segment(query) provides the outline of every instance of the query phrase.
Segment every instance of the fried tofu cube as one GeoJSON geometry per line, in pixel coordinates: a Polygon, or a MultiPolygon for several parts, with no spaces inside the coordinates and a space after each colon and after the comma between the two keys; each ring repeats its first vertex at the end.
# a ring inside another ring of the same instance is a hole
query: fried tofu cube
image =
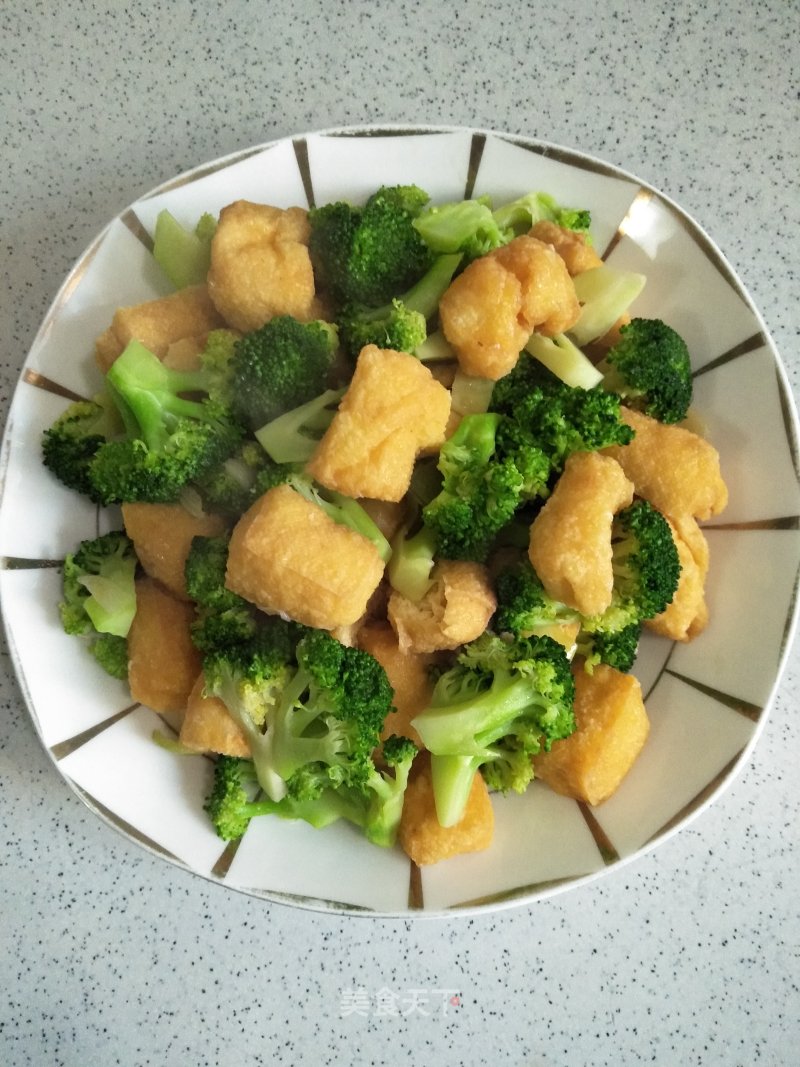
{"type": "Polygon", "coordinates": [[[606,456],[593,452],[576,452],[569,457],[552,493],[531,526],[529,552],[530,560],[548,595],[587,616],[600,614],[610,605],[613,585],[611,531],[614,514],[633,503],[633,486],[618,463],[606,456]]]}
{"type": "Polygon", "coordinates": [[[179,736],[180,742],[187,747],[199,752],[207,752],[236,757],[247,758],[251,755],[250,746],[245,735],[220,699],[203,695],[205,681],[202,671],[198,676],[188,698],[186,709],[179,736]]]}
{"type": "Polygon", "coordinates": [[[600,804],[614,793],[640,753],[649,732],[649,722],[643,702],[640,684],[634,676],[620,672],[604,664],[596,665],[590,675],[580,663],[576,663],[573,672],[575,679],[575,707],[576,731],[568,737],[554,742],[550,751],[537,754],[533,760],[535,776],[545,782],[556,792],[593,805],[600,804]]]}
{"type": "Polygon", "coordinates": [[[575,288],[564,260],[552,246],[529,235],[522,235],[489,253],[517,278],[521,284],[522,298],[520,321],[530,333],[535,329],[543,335],[552,337],[569,329],[580,317],[580,307],[575,288]]]}
{"type": "Polygon", "coordinates": [[[646,628],[659,635],[677,641],[687,642],[695,638],[706,627],[708,620],[708,609],[705,597],[705,584],[709,560],[708,544],[696,521],[689,516],[668,520],[678,552],[681,569],[678,586],[671,602],[663,612],[645,622],[646,628]]]}
{"type": "Polygon", "coordinates": [[[206,285],[188,286],[167,296],[137,305],[119,308],[114,315],[109,329],[97,339],[95,347],[96,360],[102,372],[106,373],[114,361],[131,340],[138,340],[162,360],[173,343],[186,338],[204,338],[212,330],[224,325],[223,321],[210,299],[206,285]]]}
{"type": "Polygon", "coordinates": [[[688,515],[702,521],[720,513],[728,502],[728,489],[721,475],[719,454],[711,444],[699,435],[680,426],[663,424],[648,416],[631,409],[622,408],[622,418],[635,432],[635,438],[627,445],[610,447],[602,451],[617,460],[635,487],[635,492],[667,516],[688,515]]]}
{"type": "Polygon", "coordinates": [[[433,690],[431,669],[435,662],[435,656],[401,650],[394,630],[386,623],[372,622],[361,629],[358,635],[358,647],[375,657],[384,668],[394,692],[393,702],[394,708],[387,717],[381,734],[382,740],[393,734],[408,737],[422,748],[422,741],[410,721],[429,706],[433,690]]]}
{"type": "Polygon", "coordinates": [[[480,636],[485,630],[497,606],[496,597],[486,568],[479,564],[471,562],[440,560],[432,571],[433,584],[421,600],[416,602],[393,590],[389,597],[388,618],[397,635],[400,651],[421,653],[451,650],[480,636]]]}
{"type": "Polygon", "coordinates": [[[211,537],[223,534],[227,524],[217,515],[194,516],[179,504],[160,504],[137,502],[123,504],[121,509],[125,530],[133,543],[136,554],[146,573],[159,581],[174,595],[182,599],[189,599],[186,590],[184,570],[191,543],[195,536],[211,537]]]}
{"type": "Polygon", "coordinates": [[[289,315],[305,322],[315,317],[315,284],[308,244],[310,229],[307,212],[299,207],[281,208],[239,200],[222,209],[212,242],[208,285],[211,299],[227,324],[246,333],[257,329],[274,316],[289,315]]]}
{"type": "Polygon", "coordinates": [[[242,517],[234,528],[230,541],[226,583],[229,588],[267,613],[285,615],[305,625],[328,630],[351,625],[364,615],[369,599],[383,577],[384,564],[375,546],[363,536],[335,522],[317,505],[309,501],[286,484],[267,491],[242,517]]]}
{"type": "Polygon", "coordinates": [[[194,609],[192,605],[173,596],[151,577],[143,577],[136,580],[136,612],[128,635],[129,681],[132,698],[160,713],[174,713],[182,718],[188,699],[201,668],[201,656],[191,641],[190,628],[194,618],[194,609]]]}
{"type": "Polygon", "coordinates": [[[322,485],[355,498],[363,497],[392,502],[400,501],[408,490],[416,457],[423,450],[443,444],[450,407],[450,393],[434,379],[430,371],[412,355],[368,345],[359,354],[353,378],[332,422],[316,449],[307,467],[310,474],[322,485]]]}
{"type": "Polygon", "coordinates": [[[480,773],[476,774],[463,816],[457,824],[448,828],[441,826],[436,815],[429,756],[424,752],[416,758],[406,790],[398,837],[400,845],[412,861],[419,866],[430,865],[460,854],[484,850],[491,845],[494,832],[494,813],[488,790],[480,773]]]}

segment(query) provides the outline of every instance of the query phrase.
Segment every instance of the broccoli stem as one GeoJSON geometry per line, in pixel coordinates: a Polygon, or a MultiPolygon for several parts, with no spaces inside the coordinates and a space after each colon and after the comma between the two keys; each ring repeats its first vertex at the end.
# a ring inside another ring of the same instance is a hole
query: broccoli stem
{"type": "Polygon", "coordinates": [[[575,388],[591,389],[603,381],[603,375],[580,349],[564,334],[559,334],[551,339],[534,332],[525,346],[526,351],[568,386],[575,388]]]}
{"type": "Polygon", "coordinates": [[[437,819],[442,827],[447,828],[456,825],[462,818],[468,802],[475,776],[484,760],[482,756],[431,755],[431,773],[437,819]]]}

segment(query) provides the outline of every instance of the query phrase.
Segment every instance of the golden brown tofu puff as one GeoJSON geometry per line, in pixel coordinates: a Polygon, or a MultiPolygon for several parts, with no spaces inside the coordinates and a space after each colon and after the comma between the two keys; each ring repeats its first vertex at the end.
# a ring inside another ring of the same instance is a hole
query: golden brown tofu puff
{"type": "Polygon", "coordinates": [[[351,497],[397,502],[407,494],[417,454],[426,449],[443,444],[450,407],[450,392],[434,380],[429,370],[412,355],[368,345],[361,350],[351,382],[328,429],[322,438],[307,466],[308,472],[322,485],[351,497]]]}
{"type": "Polygon", "coordinates": [[[433,585],[419,602],[415,602],[393,590],[389,597],[388,618],[396,634],[401,651],[424,653],[455,649],[461,645],[478,637],[484,632],[498,604],[486,567],[472,562],[442,560],[437,563],[432,571],[433,585]]]}
{"type": "Polygon", "coordinates": [[[412,719],[426,709],[429,704],[433,690],[431,670],[436,661],[433,655],[402,651],[392,628],[387,623],[373,622],[362,628],[358,636],[358,647],[374,656],[383,667],[394,692],[394,709],[387,717],[381,735],[382,740],[393,734],[408,737],[422,748],[422,742],[415,728],[410,725],[412,719]]]}
{"type": "Polygon", "coordinates": [[[611,531],[614,514],[633,503],[633,486],[617,462],[595,452],[576,452],[569,457],[552,493],[531,526],[529,553],[530,561],[549,595],[587,616],[601,614],[610,605],[613,585],[611,531]]]}
{"type": "Polygon", "coordinates": [[[172,594],[182,599],[189,599],[186,589],[184,571],[192,540],[196,536],[211,537],[221,535],[226,530],[226,523],[219,515],[194,516],[179,504],[160,504],[136,502],[123,504],[121,509],[125,530],[133,543],[136,554],[145,572],[162,583],[172,594]]]}
{"type": "Polygon", "coordinates": [[[242,517],[234,528],[230,541],[226,581],[227,587],[268,613],[285,615],[306,625],[328,630],[351,625],[361,618],[383,575],[384,563],[374,545],[361,535],[335,522],[317,505],[307,500],[286,484],[267,491],[242,517]]]}
{"type": "Polygon", "coordinates": [[[689,517],[675,520],[668,520],[678,552],[681,569],[678,587],[672,601],[664,611],[645,623],[647,628],[658,635],[677,641],[689,642],[704,629],[708,621],[708,610],[705,598],[705,583],[708,566],[708,547],[705,538],[694,520],[689,517]]]}
{"type": "Polygon", "coordinates": [[[136,580],[136,612],[128,635],[129,681],[132,698],[158,712],[183,714],[191,691],[201,668],[201,657],[191,640],[190,627],[194,617],[194,609],[191,604],[174,597],[152,578],[143,577],[136,580]]]}
{"type": "Polygon", "coordinates": [[[440,300],[439,311],[442,331],[455,352],[461,369],[469,375],[499,380],[513,369],[531,332],[519,320],[522,307],[522,288],[518,279],[493,257],[485,256],[474,261],[453,281],[440,300]]]}
{"type": "Polygon", "coordinates": [[[487,788],[480,773],[476,774],[463,816],[457,824],[448,828],[441,827],[436,814],[428,753],[423,752],[416,757],[406,791],[398,838],[400,845],[412,861],[419,866],[429,865],[461,854],[483,850],[491,845],[494,832],[494,812],[487,788]]]}
{"type": "Polygon", "coordinates": [[[490,253],[499,263],[516,276],[521,285],[522,299],[520,322],[530,333],[535,329],[545,336],[553,336],[569,329],[579,319],[580,307],[575,288],[564,261],[552,246],[528,235],[523,235],[490,253]]]}
{"type": "Polygon", "coordinates": [[[210,299],[206,285],[188,286],[165,297],[132,306],[119,308],[114,315],[110,328],[97,339],[95,346],[96,361],[102,372],[106,373],[114,361],[132,339],[138,340],[162,360],[171,345],[186,338],[198,338],[202,343],[209,332],[225,324],[210,299]]]}
{"type": "Polygon", "coordinates": [[[587,243],[585,235],[562,227],[549,220],[539,220],[530,231],[531,236],[553,247],[563,259],[571,278],[587,270],[603,265],[603,261],[592,245],[587,243]]]}
{"type": "Polygon", "coordinates": [[[215,306],[228,324],[244,332],[255,330],[274,316],[287,315],[306,321],[315,317],[315,285],[308,245],[310,227],[306,210],[296,207],[285,209],[239,200],[222,209],[211,246],[211,262],[208,278],[209,293],[215,306]]]}
{"type": "Polygon", "coordinates": [[[550,751],[535,756],[533,760],[535,776],[545,782],[556,792],[595,806],[612,795],[630,769],[645,743],[649,730],[649,721],[643,704],[640,684],[633,675],[621,673],[604,664],[595,666],[591,675],[585,671],[581,661],[574,665],[576,730],[570,737],[554,742],[550,751]]]}
{"type": "Polygon", "coordinates": [[[578,319],[580,310],[575,290],[564,261],[550,245],[529,236],[523,235],[471,263],[451,284],[440,301],[440,320],[444,335],[456,353],[461,370],[470,375],[497,380],[511,371],[531,333],[536,329],[548,336],[564,331],[578,319]]]}
{"type": "Polygon", "coordinates": [[[251,754],[250,747],[245,735],[228,711],[224,703],[216,697],[203,696],[205,681],[202,671],[198,676],[188,698],[186,709],[179,737],[180,742],[187,747],[199,752],[208,752],[237,757],[248,758],[251,754]]]}
{"type": "Polygon", "coordinates": [[[631,409],[622,408],[622,418],[635,432],[635,438],[628,445],[608,447],[602,454],[615,458],[634,485],[636,494],[643,497],[666,516],[689,515],[702,521],[720,513],[726,506],[728,498],[727,487],[721,475],[719,453],[709,442],[695,433],[677,425],[665,425],[650,417],[631,409]]]}

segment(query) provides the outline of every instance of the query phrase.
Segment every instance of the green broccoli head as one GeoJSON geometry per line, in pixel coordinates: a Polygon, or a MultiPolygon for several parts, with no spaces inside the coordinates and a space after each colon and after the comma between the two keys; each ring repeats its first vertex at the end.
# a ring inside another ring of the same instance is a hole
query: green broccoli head
{"type": "Polygon", "coordinates": [[[597,367],[604,373],[603,388],[621,396],[627,404],[665,423],[675,423],[685,418],[692,399],[693,389],[690,358],[687,346],[678,333],[659,319],[635,318],[620,329],[621,338],[597,367]]]}
{"type": "Polygon", "coordinates": [[[642,625],[639,621],[632,621],[617,629],[611,628],[605,629],[601,620],[595,622],[593,629],[582,629],[578,636],[577,651],[585,659],[585,669],[590,673],[596,665],[602,663],[622,672],[627,672],[632,669],[637,655],[642,625]]]}
{"type": "Polygon", "coordinates": [[[317,282],[340,305],[349,304],[375,308],[384,305],[413,284],[430,266],[432,255],[411,223],[428,201],[427,193],[415,186],[382,187],[359,208],[339,201],[310,211],[311,234],[309,246],[317,282]]]}
{"type": "Polygon", "coordinates": [[[612,526],[612,565],[614,577],[614,597],[630,605],[640,620],[646,620],[663,612],[672,600],[677,589],[681,570],[678,553],[669,524],[662,514],[644,499],[637,499],[631,506],[618,513],[612,526]]]}
{"type": "Polygon", "coordinates": [[[427,339],[427,326],[425,318],[420,312],[409,309],[400,299],[394,299],[387,308],[365,311],[357,306],[347,306],[337,317],[343,349],[351,359],[356,359],[362,348],[372,343],[380,348],[413,353],[427,339]]]}
{"type": "Polygon", "coordinates": [[[205,473],[234,452],[240,444],[243,430],[223,402],[210,396],[209,390],[216,390],[219,380],[215,372],[207,370],[179,371],[167,367],[139,341],[132,341],[112,365],[107,374],[107,384],[125,425],[125,437],[105,442],[97,451],[89,466],[89,477],[99,500],[106,504],[137,501],[171,502],[177,499],[185,486],[202,478],[205,473]]]}
{"type": "Polygon", "coordinates": [[[210,537],[194,537],[184,567],[187,594],[196,605],[196,616],[191,628],[192,641],[201,652],[208,653],[252,640],[258,627],[256,610],[250,603],[227,588],[225,584],[229,541],[226,536],[210,537]]]}
{"type": "Polygon", "coordinates": [[[288,315],[275,317],[237,342],[232,362],[232,387],[236,412],[252,430],[256,430],[281,414],[309,401],[324,391],[327,385],[338,343],[336,329],[323,321],[303,323],[288,315]]]}
{"type": "Polygon", "coordinates": [[[580,620],[580,613],[549,596],[534,569],[526,559],[498,573],[496,581],[497,607],[493,625],[498,632],[524,636],[537,633],[540,629],[557,624],[576,622],[580,620]]]}
{"type": "Polygon", "coordinates": [[[247,439],[235,453],[220,464],[203,474],[200,482],[196,484],[205,511],[220,514],[230,519],[237,519],[262,495],[271,488],[284,482],[292,470],[272,460],[256,440],[247,439]]]}
{"type": "Polygon", "coordinates": [[[442,489],[423,509],[423,523],[435,536],[439,555],[445,558],[484,561],[498,532],[511,520],[521,500],[525,479],[512,460],[496,456],[498,428],[503,417],[497,414],[488,413],[466,416],[440,451],[439,469],[443,476],[442,489]]]}
{"type": "Polygon", "coordinates": [[[65,633],[88,637],[89,650],[103,669],[114,677],[124,680],[128,672],[127,636],[136,611],[135,575],[138,563],[132,543],[123,531],[114,531],[90,540],[83,541],[75,552],[66,556],[63,567],[62,587],[63,599],[59,606],[61,622],[65,633]]]}
{"type": "Polygon", "coordinates": [[[92,482],[90,475],[91,463],[100,447],[110,438],[122,432],[123,425],[112,399],[108,394],[102,394],[91,400],[74,401],[43,434],[42,447],[44,465],[67,487],[84,495],[96,503],[102,503],[102,498],[92,482]]]}
{"type": "Polygon", "coordinates": [[[412,721],[427,749],[432,753],[431,766],[437,817],[443,826],[455,825],[463,813],[476,771],[481,768],[497,788],[524,791],[533,776],[530,756],[549,748],[553,741],[570,735],[574,729],[574,684],[565,648],[548,637],[504,639],[489,633],[463,647],[454,667],[442,674],[436,683],[429,707],[412,721]],[[497,765],[487,772],[487,764],[497,765]]]}

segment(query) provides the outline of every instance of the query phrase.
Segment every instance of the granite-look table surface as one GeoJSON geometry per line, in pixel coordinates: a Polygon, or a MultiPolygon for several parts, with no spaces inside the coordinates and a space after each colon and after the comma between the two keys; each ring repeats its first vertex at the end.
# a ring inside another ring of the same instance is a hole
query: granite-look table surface
{"type": "MultiPolygon", "coordinates": [[[[272,1064],[509,1064],[545,1067],[656,1064],[660,1067],[796,1063],[800,1024],[798,710],[800,655],[795,641],[766,731],[744,773],[707,813],[655,852],[598,883],[493,917],[390,921],[310,913],[231,894],[143,852],[92,815],[57,776],[29,722],[4,648],[0,649],[0,964],[0,1063],[9,1067],[272,1064]],[[434,995],[438,989],[456,990],[456,1004],[434,995]],[[359,986],[367,992],[366,1006],[348,994],[359,986]]],[[[0,405],[4,417],[25,352],[66,271],[105,222],[153,185],[206,159],[299,131],[360,122],[440,122],[509,130],[593,153],[657,185],[703,223],[748,287],[782,353],[795,394],[800,384],[797,314],[800,9],[794,0],[559,3],[320,0],[49,3],[9,0],[0,7],[0,229],[0,405]]]]}

